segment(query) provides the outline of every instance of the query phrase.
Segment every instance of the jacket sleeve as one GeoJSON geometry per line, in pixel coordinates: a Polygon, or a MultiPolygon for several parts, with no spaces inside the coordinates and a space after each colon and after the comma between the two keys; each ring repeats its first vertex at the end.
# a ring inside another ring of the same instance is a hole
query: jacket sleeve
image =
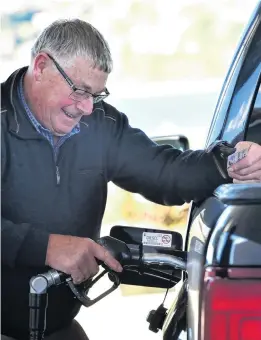
{"type": "Polygon", "coordinates": [[[202,150],[194,151],[189,150],[182,152],[169,145],[158,145],[152,141],[140,130],[131,127],[126,116],[113,108],[106,104],[105,118],[107,121],[105,130],[107,134],[107,159],[110,179],[117,185],[126,190],[140,194],[153,202],[165,205],[180,205],[186,202],[203,200],[212,194],[215,188],[226,182],[219,172],[211,155],[202,150]]]}
{"type": "Polygon", "coordinates": [[[26,223],[16,224],[2,217],[1,218],[1,258],[2,264],[11,267],[18,265],[34,266],[39,267],[45,266],[46,252],[49,238],[49,234],[43,230],[37,229],[30,225],[26,223]]]}

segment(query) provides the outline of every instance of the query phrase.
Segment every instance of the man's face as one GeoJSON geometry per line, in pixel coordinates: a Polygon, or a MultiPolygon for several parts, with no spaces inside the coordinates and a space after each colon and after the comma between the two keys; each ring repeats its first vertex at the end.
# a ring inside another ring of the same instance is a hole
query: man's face
{"type": "MultiPolygon", "coordinates": [[[[38,56],[35,62],[34,69],[34,89],[33,102],[34,110],[36,110],[37,116],[41,123],[55,135],[60,136],[67,134],[77,125],[83,115],[90,115],[93,110],[93,98],[91,97],[80,101],[72,99],[70,96],[72,90],[68,84],[56,68],[52,60],[45,54],[38,56]]],[[[90,61],[77,56],[72,66],[63,69],[68,76],[73,82],[77,88],[83,89],[94,94],[100,94],[105,88],[108,74],[96,68],[94,69],[90,61]]]]}

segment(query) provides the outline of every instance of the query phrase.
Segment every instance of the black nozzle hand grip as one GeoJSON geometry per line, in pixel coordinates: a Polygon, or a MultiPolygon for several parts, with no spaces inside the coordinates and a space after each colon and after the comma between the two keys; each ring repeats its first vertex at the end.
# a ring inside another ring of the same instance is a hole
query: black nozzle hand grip
{"type": "Polygon", "coordinates": [[[125,262],[130,260],[132,256],[131,252],[129,248],[126,244],[126,243],[110,236],[106,236],[97,240],[98,245],[99,244],[108,250],[112,256],[122,264],[125,262]]]}

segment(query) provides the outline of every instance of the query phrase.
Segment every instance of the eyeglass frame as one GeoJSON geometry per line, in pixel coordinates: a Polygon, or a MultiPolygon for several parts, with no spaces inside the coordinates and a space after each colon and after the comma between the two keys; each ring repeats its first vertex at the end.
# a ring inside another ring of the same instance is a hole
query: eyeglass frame
{"type": "Polygon", "coordinates": [[[70,87],[71,88],[73,92],[68,96],[71,97],[71,95],[76,93],[76,91],[80,91],[84,93],[80,94],[78,92],[78,96],[84,96],[79,101],[90,98],[91,96],[93,99],[93,103],[97,103],[103,100],[108,97],[110,93],[106,87],[105,87],[104,91],[105,93],[104,95],[100,94],[94,94],[88,91],[77,87],[59,64],[52,56],[47,53],[48,57],[52,60],[56,67],[59,72],[70,87]],[[87,95],[86,99],[85,96],[85,95],[87,95]]]}

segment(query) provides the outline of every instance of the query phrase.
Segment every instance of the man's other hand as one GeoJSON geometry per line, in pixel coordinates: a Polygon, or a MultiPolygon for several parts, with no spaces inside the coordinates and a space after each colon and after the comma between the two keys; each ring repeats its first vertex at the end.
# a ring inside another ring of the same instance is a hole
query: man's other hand
{"type": "Polygon", "coordinates": [[[243,141],[245,142],[239,142],[236,146],[237,152],[245,150],[246,156],[234,164],[228,167],[228,173],[231,178],[233,178],[233,183],[238,183],[261,182],[261,145],[251,142],[243,141]]]}
{"type": "Polygon", "coordinates": [[[52,268],[63,272],[71,276],[75,284],[78,284],[97,274],[99,270],[97,259],[103,262],[114,271],[121,272],[122,268],[119,262],[115,259],[112,256],[106,249],[89,238],[85,238],[70,236],[51,234],[49,238],[46,259],[46,264],[52,268]]]}

